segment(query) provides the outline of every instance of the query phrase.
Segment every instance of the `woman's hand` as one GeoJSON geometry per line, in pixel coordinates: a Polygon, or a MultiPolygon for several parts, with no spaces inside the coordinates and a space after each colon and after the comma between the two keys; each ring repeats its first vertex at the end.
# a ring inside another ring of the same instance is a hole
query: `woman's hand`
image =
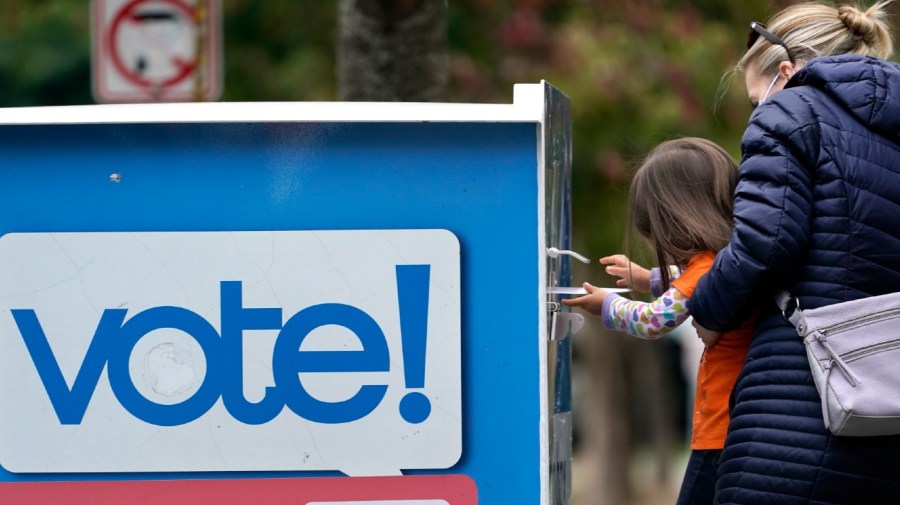
{"type": "Polygon", "coordinates": [[[608,274],[621,278],[616,281],[616,285],[620,287],[627,287],[635,291],[645,293],[650,292],[650,270],[646,269],[635,263],[631,262],[627,256],[620,254],[600,258],[599,263],[607,265],[606,270],[608,274]]]}
{"type": "Polygon", "coordinates": [[[600,315],[602,311],[603,302],[610,292],[604,289],[596,287],[586,282],[582,285],[588,294],[572,299],[563,299],[562,304],[572,307],[579,307],[595,315],[600,315]]]}

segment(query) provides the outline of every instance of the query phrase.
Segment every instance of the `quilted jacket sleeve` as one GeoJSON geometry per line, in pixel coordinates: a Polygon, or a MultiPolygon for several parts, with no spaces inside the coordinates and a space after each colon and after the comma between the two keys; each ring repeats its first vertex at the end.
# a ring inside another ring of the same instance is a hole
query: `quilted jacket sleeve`
{"type": "Polygon", "coordinates": [[[815,170],[818,128],[811,110],[801,96],[787,89],[756,110],[742,140],[743,156],[735,192],[733,223],[734,227],[730,243],[718,253],[712,268],[699,282],[688,304],[689,309],[698,324],[715,331],[727,331],[735,328],[748,318],[755,308],[772,299],[773,290],[789,287],[789,282],[804,258],[810,237],[812,200],[812,175],[815,170]]]}

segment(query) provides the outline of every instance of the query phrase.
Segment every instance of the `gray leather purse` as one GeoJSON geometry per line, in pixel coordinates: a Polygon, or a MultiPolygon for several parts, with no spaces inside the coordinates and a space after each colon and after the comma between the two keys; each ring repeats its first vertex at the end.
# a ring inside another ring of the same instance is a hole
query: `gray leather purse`
{"type": "Polygon", "coordinates": [[[900,434],[900,293],[881,295],[831,305],[811,310],[801,310],[798,300],[794,299],[794,311],[787,315],[792,299],[786,291],[776,296],[776,301],[788,320],[794,325],[804,342],[815,383],[822,401],[823,418],[826,426],[834,435],[851,436],[871,436],[900,434]]]}

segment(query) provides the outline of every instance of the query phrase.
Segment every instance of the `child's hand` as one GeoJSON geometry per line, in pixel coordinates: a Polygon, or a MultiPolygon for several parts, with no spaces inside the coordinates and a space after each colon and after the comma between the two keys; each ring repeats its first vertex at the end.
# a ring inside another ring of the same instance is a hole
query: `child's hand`
{"type": "Polygon", "coordinates": [[[630,261],[626,255],[617,254],[611,256],[600,258],[599,263],[607,265],[611,265],[606,267],[606,273],[621,278],[616,281],[616,285],[620,287],[627,287],[635,291],[645,293],[650,292],[650,270],[644,268],[637,264],[630,261]]]}
{"type": "Polygon", "coordinates": [[[572,299],[563,299],[562,303],[568,306],[581,308],[595,315],[600,315],[602,310],[603,302],[610,292],[604,289],[595,287],[588,283],[582,284],[588,294],[572,299]]]}
{"type": "Polygon", "coordinates": [[[709,330],[704,327],[700,325],[694,320],[692,324],[701,340],[706,348],[711,347],[716,344],[721,337],[722,333],[709,330]]]}

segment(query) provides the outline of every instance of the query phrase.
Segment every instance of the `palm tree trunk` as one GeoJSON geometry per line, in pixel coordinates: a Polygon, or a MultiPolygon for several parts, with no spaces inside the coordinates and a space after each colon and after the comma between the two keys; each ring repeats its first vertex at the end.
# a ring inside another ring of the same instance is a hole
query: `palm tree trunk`
{"type": "Polygon", "coordinates": [[[338,48],[337,52],[338,96],[341,101],[439,101],[444,97],[448,76],[448,60],[446,18],[446,2],[435,0],[340,0],[338,48]]]}

